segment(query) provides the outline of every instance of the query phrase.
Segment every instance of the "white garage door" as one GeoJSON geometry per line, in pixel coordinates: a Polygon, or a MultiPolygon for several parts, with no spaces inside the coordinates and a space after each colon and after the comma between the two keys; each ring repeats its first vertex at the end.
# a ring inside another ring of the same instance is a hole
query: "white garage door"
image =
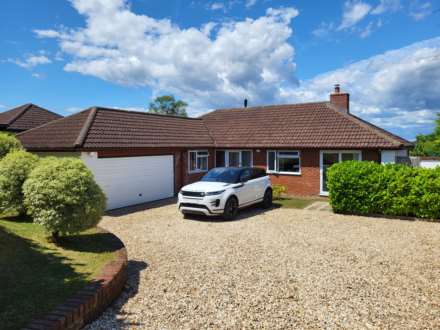
{"type": "Polygon", "coordinates": [[[95,153],[89,154],[84,153],[81,157],[94,174],[96,180],[107,196],[107,210],[153,201],[171,197],[174,195],[174,181],[173,156],[122,157],[114,158],[97,158],[95,153]]]}

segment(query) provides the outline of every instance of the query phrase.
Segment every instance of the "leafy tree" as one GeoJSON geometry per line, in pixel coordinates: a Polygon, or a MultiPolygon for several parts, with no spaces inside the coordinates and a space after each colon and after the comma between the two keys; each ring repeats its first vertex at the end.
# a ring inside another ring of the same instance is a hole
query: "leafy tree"
{"type": "Polygon", "coordinates": [[[48,157],[40,161],[38,166],[32,171],[23,186],[24,202],[28,214],[32,216],[35,223],[42,225],[52,236],[53,241],[57,242],[60,234],[67,234],[76,233],[96,226],[100,220],[106,208],[106,197],[95,181],[92,173],[80,159],[48,157]]]}
{"type": "Polygon", "coordinates": [[[2,159],[8,153],[13,150],[22,149],[22,146],[19,140],[14,136],[6,133],[0,132],[0,159],[2,159]]]}
{"type": "Polygon", "coordinates": [[[23,206],[23,195],[22,188],[23,184],[32,170],[35,168],[38,162],[38,157],[23,150],[16,150],[7,154],[0,162],[0,212],[6,213],[9,212],[17,212],[21,215],[25,213],[25,210],[23,206]]]}
{"type": "Polygon", "coordinates": [[[436,127],[433,133],[425,135],[422,134],[417,136],[415,147],[413,151],[412,150],[412,155],[417,156],[425,156],[440,157],[440,112],[436,121],[436,127]]]}
{"type": "Polygon", "coordinates": [[[154,101],[150,103],[149,108],[149,112],[154,113],[175,116],[187,117],[186,108],[188,104],[181,100],[177,100],[171,95],[163,95],[165,96],[156,97],[154,101]]]}

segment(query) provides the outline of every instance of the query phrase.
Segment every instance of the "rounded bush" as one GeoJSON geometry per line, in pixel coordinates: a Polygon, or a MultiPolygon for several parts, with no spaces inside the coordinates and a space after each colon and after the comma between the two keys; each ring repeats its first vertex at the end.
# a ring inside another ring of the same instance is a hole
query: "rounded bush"
{"type": "Polygon", "coordinates": [[[22,146],[20,142],[15,136],[5,133],[0,133],[0,159],[1,159],[7,155],[10,151],[22,149],[22,146]]]}
{"type": "Polygon", "coordinates": [[[38,162],[38,157],[32,154],[22,150],[16,150],[7,154],[0,162],[0,213],[16,212],[20,214],[23,214],[25,210],[23,206],[23,193],[22,188],[23,184],[32,170],[35,168],[38,162]]]}
{"type": "Polygon", "coordinates": [[[79,232],[96,226],[104,213],[106,205],[106,197],[95,181],[92,173],[81,160],[74,158],[61,158],[49,157],[40,161],[39,165],[31,172],[23,187],[24,195],[24,203],[28,212],[33,218],[35,222],[41,225],[56,238],[60,234],[70,234],[79,232]]]}

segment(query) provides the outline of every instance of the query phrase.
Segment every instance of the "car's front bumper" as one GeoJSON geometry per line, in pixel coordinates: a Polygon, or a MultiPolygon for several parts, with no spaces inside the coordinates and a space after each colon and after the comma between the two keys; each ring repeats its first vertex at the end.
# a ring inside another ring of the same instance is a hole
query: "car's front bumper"
{"type": "Polygon", "coordinates": [[[200,214],[211,216],[218,215],[223,213],[224,206],[223,194],[210,196],[200,197],[192,197],[184,196],[179,192],[178,201],[178,207],[179,211],[183,213],[200,214]]]}

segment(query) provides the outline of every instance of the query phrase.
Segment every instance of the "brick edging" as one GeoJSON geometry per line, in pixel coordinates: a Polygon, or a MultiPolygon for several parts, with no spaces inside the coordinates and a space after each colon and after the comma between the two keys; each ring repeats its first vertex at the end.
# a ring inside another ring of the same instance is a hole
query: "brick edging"
{"type": "Polygon", "coordinates": [[[29,324],[23,329],[28,330],[62,330],[66,329],[73,330],[80,329],[101,315],[104,310],[119,296],[123,289],[127,279],[127,253],[122,241],[114,235],[100,228],[101,231],[111,234],[120,244],[121,248],[115,252],[115,259],[111,261],[104,266],[100,275],[94,278],[92,282],[76,293],[73,297],[68,299],[49,313],[40,318],[31,320],[29,324]]]}

